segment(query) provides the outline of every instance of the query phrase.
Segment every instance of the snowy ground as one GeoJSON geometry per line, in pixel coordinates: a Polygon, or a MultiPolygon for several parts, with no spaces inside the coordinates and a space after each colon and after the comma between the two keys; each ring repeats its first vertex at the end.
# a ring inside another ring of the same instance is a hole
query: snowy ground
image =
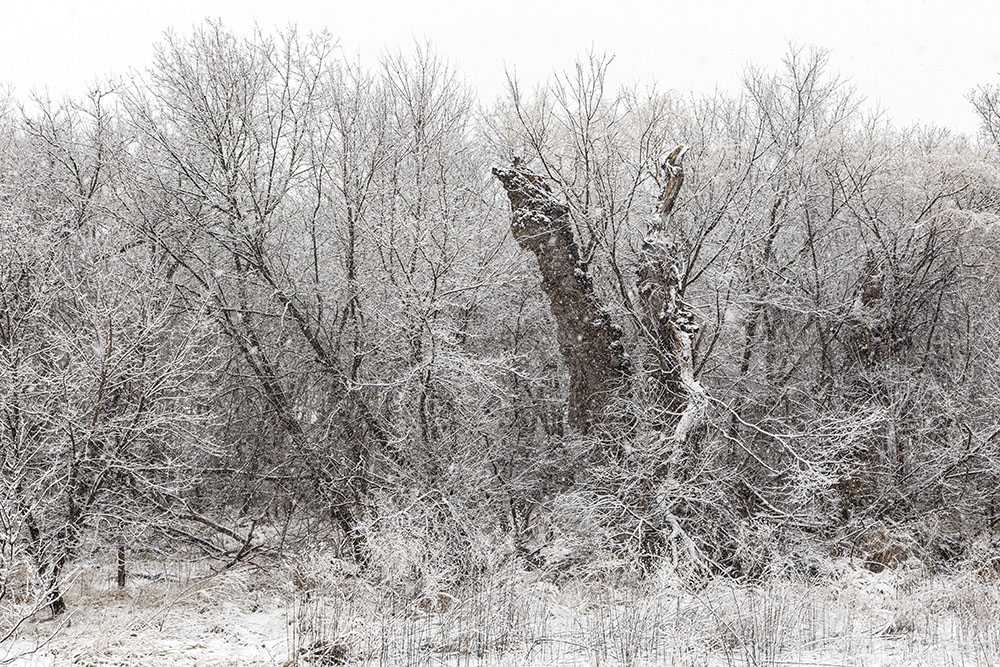
{"type": "Polygon", "coordinates": [[[0,664],[31,665],[283,665],[306,664],[510,666],[553,665],[902,665],[925,666],[1000,665],[1000,593],[996,584],[974,575],[933,576],[907,569],[875,574],[841,561],[826,583],[773,581],[746,588],[721,579],[697,590],[663,579],[640,595],[609,590],[597,584],[568,583],[558,586],[518,572],[475,584],[456,597],[434,593],[432,587],[392,594],[351,576],[340,561],[315,553],[262,567],[243,565],[214,574],[208,565],[166,566],[152,560],[133,564],[131,583],[121,592],[114,587],[112,565],[95,562],[78,572],[67,598],[71,612],[54,621],[44,613],[24,624],[15,641],[0,645],[0,664]]]}

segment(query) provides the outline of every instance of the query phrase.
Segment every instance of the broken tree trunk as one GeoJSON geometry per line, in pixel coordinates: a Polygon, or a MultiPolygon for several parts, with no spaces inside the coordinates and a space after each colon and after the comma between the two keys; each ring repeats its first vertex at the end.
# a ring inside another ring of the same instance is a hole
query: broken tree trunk
{"type": "Polygon", "coordinates": [[[570,427],[586,435],[609,417],[607,408],[616,393],[627,381],[630,371],[630,363],[622,342],[622,331],[600,305],[594,293],[593,282],[581,261],[570,223],[569,207],[557,199],[543,179],[516,160],[511,168],[494,168],[493,173],[503,184],[512,205],[511,231],[519,244],[536,256],[542,276],[542,287],[549,299],[551,311],[556,321],[558,343],[570,377],[568,420],[570,427]]]}
{"type": "Polygon", "coordinates": [[[698,330],[694,316],[683,301],[684,289],[680,259],[675,244],[671,242],[668,231],[668,222],[684,179],[682,161],[687,147],[677,146],[665,162],[666,182],[662,191],[658,215],[652,217],[643,243],[637,282],[643,313],[643,325],[656,361],[653,379],[661,393],[663,403],[668,412],[676,416],[672,436],[675,443],[684,444],[702,420],[707,402],[707,393],[696,377],[694,365],[694,337],[698,330]]]}

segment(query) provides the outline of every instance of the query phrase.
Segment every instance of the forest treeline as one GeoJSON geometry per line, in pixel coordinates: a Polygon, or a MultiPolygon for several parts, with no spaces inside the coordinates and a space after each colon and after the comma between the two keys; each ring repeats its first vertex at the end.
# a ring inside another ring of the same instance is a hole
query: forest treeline
{"type": "Polygon", "coordinates": [[[131,555],[146,549],[187,549],[228,563],[272,554],[305,537],[334,541],[365,577],[449,584],[510,562],[563,577],[637,575],[667,566],[690,573],[753,576],[777,565],[818,573],[827,556],[851,551],[879,569],[912,558],[944,566],[980,553],[990,567],[1000,479],[1000,222],[1000,96],[988,82],[969,97],[982,119],[982,136],[970,137],[939,128],[893,126],[828,69],[825,52],[793,48],[776,69],[747,68],[741,90],[696,98],[653,89],[605,86],[609,59],[591,56],[537,88],[514,80],[498,100],[479,100],[457,70],[428,47],[366,67],[346,58],[327,35],[235,35],[216,23],[183,35],[168,34],[149,70],[103,84],[84,98],[0,105],[0,598],[28,579],[55,613],[63,608],[61,579],[75,559],[99,549],[118,561],[123,583],[131,555]]]}

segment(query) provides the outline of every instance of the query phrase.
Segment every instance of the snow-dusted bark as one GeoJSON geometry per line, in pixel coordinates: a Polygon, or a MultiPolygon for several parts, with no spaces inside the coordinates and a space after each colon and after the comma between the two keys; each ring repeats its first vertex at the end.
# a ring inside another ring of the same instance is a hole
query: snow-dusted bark
{"type": "Polygon", "coordinates": [[[570,226],[569,207],[558,200],[539,176],[516,161],[511,168],[495,168],[494,173],[504,186],[512,206],[512,232],[519,244],[536,255],[542,277],[542,287],[550,301],[551,311],[556,321],[559,346],[570,375],[569,426],[581,433],[586,433],[607,418],[607,407],[615,392],[626,382],[630,372],[630,362],[623,346],[621,330],[601,306],[594,293],[592,280],[580,260],[579,251],[570,226]]]}
{"type": "Polygon", "coordinates": [[[687,147],[679,146],[669,154],[665,164],[667,179],[662,192],[658,215],[652,217],[643,245],[638,277],[640,300],[644,313],[644,325],[654,342],[653,349],[657,364],[654,377],[665,397],[665,402],[671,411],[680,414],[673,431],[674,441],[684,443],[703,418],[707,399],[706,391],[696,377],[693,359],[694,337],[698,330],[694,317],[683,301],[683,286],[676,248],[669,238],[667,225],[684,178],[682,162],[687,147]]]}
{"type": "Polygon", "coordinates": [[[891,346],[891,336],[887,337],[891,324],[887,317],[887,306],[884,302],[886,283],[886,277],[873,256],[869,257],[857,281],[855,297],[849,315],[855,327],[854,344],[858,358],[868,366],[873,366],[888,356],[891,346]]]}

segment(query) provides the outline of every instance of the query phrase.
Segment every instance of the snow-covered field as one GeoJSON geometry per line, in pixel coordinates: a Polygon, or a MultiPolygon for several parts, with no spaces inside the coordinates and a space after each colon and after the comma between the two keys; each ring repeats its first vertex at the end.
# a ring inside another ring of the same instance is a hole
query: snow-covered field
{"type": "MultiPolygon", "coordinates": [[[[242,565],[214,573],[207,564],[165,565],[155,560],[133,563],[130,581],[123,591],[115,587],[112,563],[93,562],[78,571],[67,599],[71,611],[53,621],[46,611],[26,621],[13,641],[0,646],[0,665],[280,665],[307,664],[395,665],[692,665],[923,665],[936,667],[1000,664],[1000,591],[995,583],[975,574],[930,575],[914,567],[874,574],[845,560],[836,563],[821,583],[781,578],[745,586],[719,579],[693,589],[668,576],[631,590],[612,590],[598,583],[549,583],[528,572],[509,572],[465,585],[454,595],[435,592],[433,584],[377,586],[353,576],[346,564],[319,551],[261,566],[242,565]]],[[[9,604],[0,622],[8,623],[17,609],[9,604]]]]}

